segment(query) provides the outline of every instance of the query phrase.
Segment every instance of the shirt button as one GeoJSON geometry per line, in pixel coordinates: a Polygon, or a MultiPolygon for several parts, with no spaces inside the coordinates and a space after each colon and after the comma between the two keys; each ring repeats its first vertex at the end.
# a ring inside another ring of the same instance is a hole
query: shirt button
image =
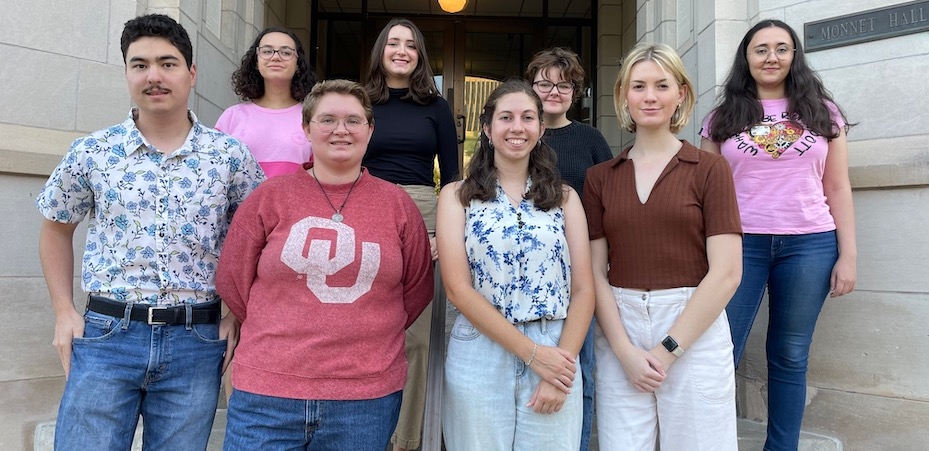
{"type": "Polygon", "coordinates": [[[641,300],[646,300],[647,298],[647,294],[642,294],[641,298],[643,299],[641,300]]]}

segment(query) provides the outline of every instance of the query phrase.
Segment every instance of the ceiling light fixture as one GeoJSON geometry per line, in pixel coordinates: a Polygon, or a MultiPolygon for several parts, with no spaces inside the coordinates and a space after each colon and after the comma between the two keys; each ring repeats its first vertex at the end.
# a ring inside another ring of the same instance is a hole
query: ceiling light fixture
{"type": "Polygon", "coordinates": [[[438,0],[438,3],[442,10],[449,13],[457,13],[463,10],[467,4],[467,0],[438,0]]]}

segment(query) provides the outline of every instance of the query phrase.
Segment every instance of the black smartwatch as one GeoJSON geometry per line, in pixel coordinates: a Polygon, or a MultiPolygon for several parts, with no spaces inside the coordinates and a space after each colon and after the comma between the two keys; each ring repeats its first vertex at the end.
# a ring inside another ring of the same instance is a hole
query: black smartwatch
{"type": "Polygon", "coordinates": [[[680,357],[683,355],[684,351],[673,338],[668,334],[662,341],[661,343],[665,348],[668,352],[672,353],[675,357],[680,357]]]}

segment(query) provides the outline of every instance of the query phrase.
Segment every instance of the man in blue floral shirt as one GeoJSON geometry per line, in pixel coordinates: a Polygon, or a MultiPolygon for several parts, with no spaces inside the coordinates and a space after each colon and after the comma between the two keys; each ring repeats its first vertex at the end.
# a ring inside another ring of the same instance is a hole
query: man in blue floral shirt
{"type": "Polygon", "coordinates": [[[144,420],[144,449],[202,450],[206,447],[217,403],[221,373],[232,354],[238,334],[235,317],[220,318],[220,304],[213,282],[218,256],[234,211],[265,176],[244,144],[231,137],[202,125],[187,107],[189,94],[197,79],[189,36],[177,22],[164,15],[147,15],[127,21],[120,41],[129,91],[135,105],[125,122],[76,140],[52,174],[36,203],[44,217],[40,238],[40,257],[56,316],[54,343],[57,348],[67,379],[56,426],[56,450],[129,449],[140,414],[144,420]],[[82,288],[89,296],[83,316],[73,307],[73,232],[86,215],[90,217],[81,270],[82,288]]]}

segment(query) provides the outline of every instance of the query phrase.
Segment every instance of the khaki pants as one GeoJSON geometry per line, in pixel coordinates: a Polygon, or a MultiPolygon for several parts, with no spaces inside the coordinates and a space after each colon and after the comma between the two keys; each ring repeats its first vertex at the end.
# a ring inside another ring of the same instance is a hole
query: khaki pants
{"type": "MultiPolygon", "coordinates": [[[[432,320],[432,304],[430,303],[417,320],[406,330],[406,351],[408,363],[408,377],[403,392],[400,414],[397,426],[390,442],[404,449],[415,449],[420,447],[422,435],[429,343],[432,320]]],[[[437,199],[434,187],[418,185],[400,185],[413,199],[421,213],[430,236],[434,238],[437,206],[437,199]]]]}

